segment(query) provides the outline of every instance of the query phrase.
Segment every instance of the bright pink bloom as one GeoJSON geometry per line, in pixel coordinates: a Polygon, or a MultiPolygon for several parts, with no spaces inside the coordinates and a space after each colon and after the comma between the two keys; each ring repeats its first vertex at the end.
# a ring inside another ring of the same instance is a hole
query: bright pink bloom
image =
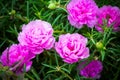
{"type": "Polygon", "coordinates": [[[80,75],[81,75],[87,78],[94,78],[95,79],[100,78],[100,73],[102,72],[103,68],[103,67],[102,63],[98,60],[93,60],[89,63],[88,61],[83,61],[85,62],[80,63],[78,69],[80,66],[80,75]]]}
{"type": "Polygon", "coordinates": [[[98,23],[95,28],[99,31],[101,31],[102,33],[103,29],[102,27],[106,24],[104,24],[104,20],[108,21],[107,22],[107,26],[104,27],[110,27],[112,24],[113,26],[114,31],[116,31],[120,30],[119,25],[120,27],[120,9],[117,7],[108,6],[104,6],[100,8],[98,14],[98,23]]]}
{"type": "Polygon", "coordinates": [[[87,38],[86,38],[83,36],[77,33],[71,34],[67,33],[69,34],[61,35],[59,37],[59,41],[55,43],[55,48],[59,55],[63,58],[64,62],[72,64],[73,63],[77,62],[81,59],[83,59],[89,57],[89,50],[86,46],[87,42],[87,38]]]}
{"type": "Polygon", "coordinates": [[[21,45],[27,46],[31,51],[32,52],[35,54],[41,54],[39,53],[43,52],[44,49],[48,50],[52,48],[55,41],[55,38],[51,35],[53,34],[53,30],[51,24],[50,24],[47,22],[39,20],[34,20],[36,21],[32,21],[26,25],[23,25],[22,29],[22,33],[21,31],[18,37],[18,41],[19,41],[21,45]]]}
{"type": "Polygon", "coordinates": [[[86,25],[91,28],[94,27],[95,23],[96,25],[97,20],[96,16],[98,11],[98,7],[94,1],[95,0],[71,0],[69,4],[67,6],[68,15],[68,19],[71,25],[77,28],[80,28],[84,26],[82,25],[86,25]]]}
{"type": "Polygon", "coordinates": [[[16,73],[20,73],[23,72],[23,68],[25,64],[26,68],[26,71],[29,71],[32,64],[32,63],[31,59],[35,57],[35,55],[29,52],[29,50],[24,46],[18,45],[20,44],[16,45],[18,44],[14,44],[8,48],[6,48],[6,49],[2,54],[0,58],[0,62],[1,62],[3,66],[9,66],[10,68],[10,70],[12,70],[16,72],[16,73]]]}

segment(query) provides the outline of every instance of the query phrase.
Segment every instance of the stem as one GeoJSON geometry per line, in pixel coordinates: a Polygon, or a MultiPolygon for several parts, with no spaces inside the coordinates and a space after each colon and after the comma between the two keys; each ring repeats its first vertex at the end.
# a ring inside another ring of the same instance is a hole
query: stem
{"type": "Polygon", "coordinates": [[[60,70],[61,74],[62,73],[71,80],[73,80],[69,75],[64,72],[65,71],[60,70]]]}
{"type": "Polygon", "coordinates": [[[36,80],[41,80],[38,75],[34,70],[33,68],[31,71],[36,78],[36,80]]]}
{"type": "Polygon", "coordinates": [[[64,31],[54,31],[54,33],[64,33],[64,31]]]}
{"type": "Polygon", "coordinates": [[[32,75],[30,75],[26,73],[24,74],[31,80],[36,80],[30,76],[32,75]]]}
{"type": "Polygon", "coordinates": [[[93,38],[92,37],[90,38],[94,45],[95,45],[95,42],[93,38]]]}
{"type": "Polygon", "coordinates": [[[29,1],[27,1],[27,17],[29,20],[29,1]]]}

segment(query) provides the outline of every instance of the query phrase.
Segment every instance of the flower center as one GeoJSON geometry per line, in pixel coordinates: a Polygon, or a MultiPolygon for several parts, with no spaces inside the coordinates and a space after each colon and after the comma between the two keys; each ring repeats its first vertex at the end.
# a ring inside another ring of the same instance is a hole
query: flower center
{"type": "Polygon", "coordinates": [[[74,44],[75,43],[71,42],[67,44],[67,46],[72,52],[74,49],[74,44]]]}

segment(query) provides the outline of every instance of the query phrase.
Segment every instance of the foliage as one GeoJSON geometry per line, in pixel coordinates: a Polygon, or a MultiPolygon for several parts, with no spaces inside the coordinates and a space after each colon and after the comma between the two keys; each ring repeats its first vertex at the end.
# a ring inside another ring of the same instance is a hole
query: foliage
{"type": "MultiPolygon", "coordinates": [[[[17,38],[18,34],[21,30],[22,25],[27,23],[32,20],[39,19],[44,20],[52,24],[52,26],[54,30],[54,37],[58,40],[59,35],[67,33],[79,33],[85,36],[89,39],[88,46],[90,49],[91,58],[90,56],[89,59],[90,60],[94,57],[95,59],[98,58],[102,61],[104,67],[100,80],[117,80],[119,79],[120,69],[120,41],[119,43],[120,36],[120,32],[112,32],[112,28],[108,28],[107,30],[102,33],[99,32],[94,29],[90,29],[85,26],[85,27],[81,29],[77,29],[70,25],[68,20],[67,19],[67,12],[65,8],[69,1],[70,0],[55,0],[57,1],[51,0],[11,0],[5,1],[7,0],[1,0],[0,3],[1,6],[0,9],[0,54],[9,46],[14,43],[18,43],[17,38]],[[52,10],[49,4],[51,3],[51,1],[56,4],[52,6],[52,10]],[[96,45],[99,44],[99,46],[96,45]]],[[[79,75],[79,71],[77,69],[79,62],[78,63],[70,64],[64,63],[60,57],[53,48],[52,50],[46,51],[39,55],[33,60],[33,64],[31,70],[28,72],[23,74],[22,76],[24,76],[24,80],[73,80],[87,80],[87,79],[79,75]]],[[[117,0],[94,0],[96,1],[98,6],[108,5],[112,5],[120,7],[120,2],[117,0]]],[[[0,65],[0,79],[5,76],[1,76],[3,74],[8,75],[6,76],[12,78],[13,76],[17,77],[12,72],[8,70],[8,67],[4,67],[0,65]]],[[[8,80],[6,79],[5,79],[3,80],[8,80]]]]}

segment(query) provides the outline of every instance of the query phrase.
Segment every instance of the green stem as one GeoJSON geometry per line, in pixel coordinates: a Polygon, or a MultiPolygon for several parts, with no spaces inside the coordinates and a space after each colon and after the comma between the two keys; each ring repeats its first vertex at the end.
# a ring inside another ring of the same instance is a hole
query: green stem
{"type": "Polygon", "coordinates": [[[29,79],[34,80],[34,78],[32,78],[29,74],[25,73],[25,74],[29,79]]]}
{"type": "Polygon", "coordinates": [[[93,38],[92,37],[90,38],[94,45],[96,44],[93,38]]]}
{"type": "Polygon", "coordinates": [[[60,70],[61,74],[62,73],[71,80],[73,80],[69,75],[64,72],[65,71],[60,70]]]}
{"type": "Polygon", "coordinates": [[[36,80],[41,80],[38,75],[34,70],[35,69],[31,69],[31,71],[36,78],[36,80]]]}
{"type": "Polygon", "coordinates": [[[54,31],[54,33],[64,33],[64,31],[54,31]]]}

